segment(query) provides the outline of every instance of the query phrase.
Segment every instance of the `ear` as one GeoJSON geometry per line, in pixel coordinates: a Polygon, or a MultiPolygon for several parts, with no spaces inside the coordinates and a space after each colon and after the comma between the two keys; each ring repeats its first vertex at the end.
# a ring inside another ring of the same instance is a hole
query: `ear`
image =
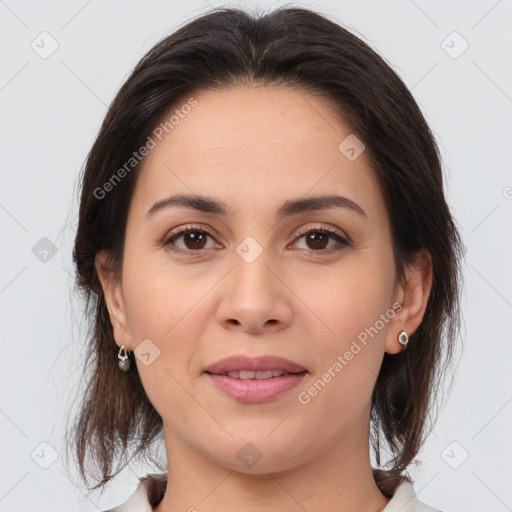
{"type": "Polygon", "coordinates": [[[403,330],[410,336],[415,332],[421,323],[426,309],[432,285],[432,259],[430,253],[425,249],[421,249],[416,255],[415,262],[406,266],[404,282],[397,284],[395,295],[395,301],[402,305],[402,308],[397,310],[393,319],[389,322],[386,336],[385,351],[391,354],[399,353],[406,348],[398,342],[398,333],[403,330]]]}
{"type": "Polygon", "coordinates": [[[119,347],[125,345],[126,350],[133,351],[134,349],[133,341],[129,331],[125,303],[122,291],[122,281],[120,277],[120,273],[114,271],[109,263],[108,255],[103,252],[98,252],[95,258],[95,267],[102,287],[112,326],[115,340],[119,347]]]}

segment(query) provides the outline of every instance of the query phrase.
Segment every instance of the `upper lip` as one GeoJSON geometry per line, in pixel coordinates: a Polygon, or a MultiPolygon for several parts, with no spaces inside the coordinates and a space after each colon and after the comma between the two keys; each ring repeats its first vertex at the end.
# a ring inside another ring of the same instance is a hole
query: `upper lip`
{"type": "Polygon", "coordinates": [[[284,358],[278,356],[270,355],[255,357],[251,357],[244,355],[233,355],[235,356],[226,357],[207,367],[203,372],[214,373],[223,373],[231,371],[250,370],[254,371],[277,370],[281,370],[290,373],[299,373],[307,370],[298,364],[284,358]]]}

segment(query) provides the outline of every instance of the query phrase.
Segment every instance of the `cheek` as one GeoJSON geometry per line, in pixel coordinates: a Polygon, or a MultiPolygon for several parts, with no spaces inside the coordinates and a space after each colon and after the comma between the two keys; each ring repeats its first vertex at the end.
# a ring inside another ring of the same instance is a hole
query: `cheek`
{"type": "Polygon", "coordinates": [[[150,354],[151,364],[147,366],[137,358],[136,362],[143,385],[152,403],[158,408],[160,400],[180,400],[182,389],[177,382],[184,382],[192,376],[201,372],[200,359],[196,357],[207,321],[212,316],[211,305],[208,299],[207,291],[213,288],[220,278],[212,272],[203,273],[199,270],[183,269],[163,258],[152,258],[145,254],[133,252],[125,259],[123,285],[129,329],[135,348],[144,341],[150,354]]]}
{"type": "Polygon", "coordinates": [[[160,415],[165,419],[169,411],[188,410],[191,405],[190,396],[185,392],[183,387],[193,374],[199,372],[195,355],[198,348],[197,340],[201,339],[205,324],[204,319],[212,313],[205,310],[209,303],[204,296],[206,291],[214,285],[213,276],[193,277],[193,272],[181,272],[165,263],[146,260],[144,264],[137,264],[137,255],[133,254],[125,263],[126,274],[123,284],[129,328],[135,347],[142,343],[146,343],[144,352],[149,352],[150,364],[142,363],[143,359],[135,358],[139,375],[148,398],[160,415]]]}
{"type": "MultiPolygon", "coordinates": [[[[319,325],[324,324],[326,334],[325,339],[331,348],[342,348],[352,340],[375,324],[392,306],[391,302],[394,278],[394,271],[391,261],[382,261],[382,256],[375,250],[359,252],[344,261],[342,266],[333,268],[322,276],[317,276],[306,282],[302,281],[300,295],[320,320],[319,325]]],[[[382,324],[378,322],[379,331],[384,331],[382,324]]]]}
{"type": "Polygon", "coordinates": [[[135,343],[144,338],[153,338],[161,342],[168,339],[173,340],[175,332],[179,332],[182,323],[187,323],[187,315],[196,308],[207,289],[213,285],[213,276],[201,276],[201,272],[195,272],[189,269],[180,269],[178,265],[171,263],[159,254],[155,254],[156,257],[142,253],[133,252],[126,258],[123,270],[123,288],[125,292],[125,300],[128,319],[131,331],[136,338],[135,343]]]}
{"type": "Polygon", "coordinates": [[[319,390],[325,384],[332,392],[323,393],[323,400],[336,407],[342,402],[348,407],[353,403],[363,403],[370,397],[382,360],[387,329],[395,312],[392,307],[391,297],[394,276],[392,262],[382,260],[382,255],[375,251],[370,251],[356,255],[357,265],[348,263],[331,274],[328,279],[317,280],[307,289],[302,287],[301,297],[307,297],[305,301],[316,314],[311,320],[315,350],[320,359],[318,371],[315,377],[320,379],[319,390]]]}

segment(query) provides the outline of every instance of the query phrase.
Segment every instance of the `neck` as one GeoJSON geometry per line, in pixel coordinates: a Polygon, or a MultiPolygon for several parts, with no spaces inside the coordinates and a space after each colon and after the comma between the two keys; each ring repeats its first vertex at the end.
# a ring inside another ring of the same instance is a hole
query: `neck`
{"type": "Polygon", "coordinates": [[[164,423],[164,433],[168,464],[168,482],[163,500],[154,508],[154,512],[173,512],[177,510],[219,512],[233,512],[250,508],[251,512],[295,512],[299,510],[332,510],[338,512],[360,511],[371,512],[381,512],[390,500],[378,489],[368,454],[368,429],[357,425],[336,445],[297,466],[286,470],[266,471],[260,474],[244,473],[224,466],[181,442],[164,423]]]}

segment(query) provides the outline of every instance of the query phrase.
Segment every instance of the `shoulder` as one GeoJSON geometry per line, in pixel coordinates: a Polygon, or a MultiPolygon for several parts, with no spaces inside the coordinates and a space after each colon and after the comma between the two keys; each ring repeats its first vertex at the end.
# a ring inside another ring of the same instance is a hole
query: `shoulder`
{"type": "Polygon", "coordinates": [[[114,508],[102,512],[152,512],[152,510],[161,500],[165,491],[167,480],[167,473],[162,473],[158,474],[150,474],[140,478],[136,488],[126,501],[114,508]]]}
{"type": "Polygon", "coordinates": [[[386,507],[381,512],[443,512],[422,502],[417,497],[413,485],[409,480],[405,479],[398,485],[393,496],[386,507]]]}

